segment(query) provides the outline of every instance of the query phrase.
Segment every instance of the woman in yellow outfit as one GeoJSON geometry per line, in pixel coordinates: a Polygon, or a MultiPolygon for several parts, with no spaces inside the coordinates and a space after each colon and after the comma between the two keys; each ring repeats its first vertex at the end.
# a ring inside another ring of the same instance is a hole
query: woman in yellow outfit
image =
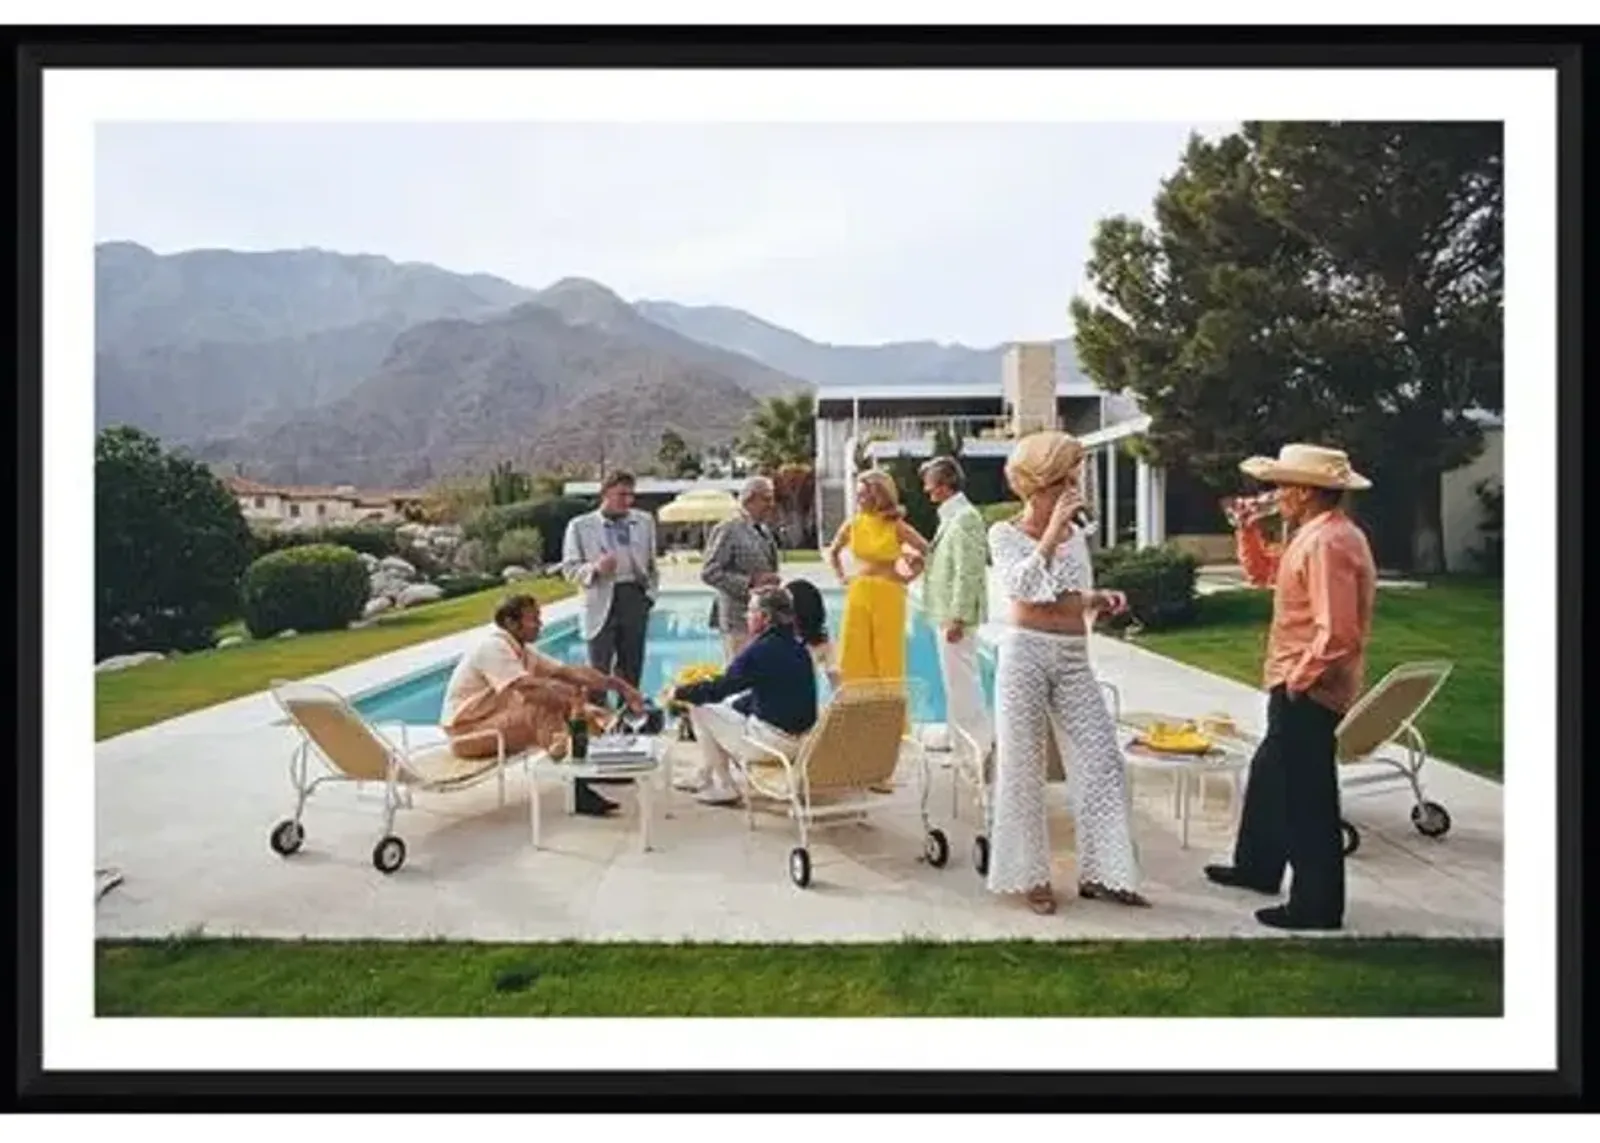
{"type": "Polygon", "coordinates": [[[841,686],[857,680],[878,679],[905,680],[907,649],[907,584],[913,580],[930,545],[905,519],[896,485],[887,472],[871,469],[857,480],[856,513],[841,526],[828,550],[829,562],[846,589],[841,626],[837,670],[841,686]],[[839,556],[848,549],[854,566],[853,574],[846,575],[839,556]],[[914,555],[902,557],[908,547],[914,555]]]}

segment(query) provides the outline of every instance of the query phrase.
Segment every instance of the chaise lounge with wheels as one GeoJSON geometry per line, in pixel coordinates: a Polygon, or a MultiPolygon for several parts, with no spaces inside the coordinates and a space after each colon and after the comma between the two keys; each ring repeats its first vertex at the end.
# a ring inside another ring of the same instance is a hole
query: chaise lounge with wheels
{"type": "MultiPolygon", "coordinates": [[[[1337,759],[1341,768],[1356,771],[1341,782],[1343,791],[1402,782],[1410,786],[1414,802],[1410,816],[1415,829],[1425,837],[1440,838],[1449,832],[1453,822],[1444,806],[1426,799],[1419,776],[1427,757],[1426,741],[1415,723],[1450,676],[1454,664],[1443,660],[1414,662],[1397,666],[1372,687],[1348,710],[1336,728],[1337,759]],[[1392,745],[1401,747],[1401,757],[1383,751],[1392,745]]],[[[1360,834],[1348,820],[1341,819],[1344,852],[1348,857],[1360,846],[1360,834]]]]}
{"type": "Polygon", "coordinates": [[[527,753],[507,757],[502,732],[492,729],[476,733],[496,740],[496,754],[483,759],[464,759],[456,756],[447,742],[411,747],[404,737],[399,745],[359,714],[340,693],[320,684],[274,681],[270,691],[300,735],[289,767],[296,801],[292,816],[279,822],[272,830],[268,841],[273,851],[286,858],[301,849],[307,836],[302,821],[308,799],[317,788],[331,782],[380,783],[384,792],[381,830],[371,855],[372,864],[383,874],[394,874],[406,861],[406,845],[393,831],[397,810],[412,807],[412,792],[444,793],[465,790],[493,778],[499,783],[499,805],[505,805],[505,771],[509,764],[526,761],[527,753]],[[310,772],[311,755],[316,754],[324,772],[313,777],[310,772]]]}
{"type": "MultiPolygon", "coordinates": [[[[884,797],[873,790],[889,783],[895,773],[903,743],[922,749],[908,731],[907,685],[899,680],[844,683],[824,708],[815,727],[799,741],[791,756],[769,742],[747,737],[745,741],[759,756],[753,761],[736,763],[745,777],[747,821],[755,828],[755,801],[759,798],[784,804],[798,831],[798,845],[789,853],[789,877],[800,889],[811,885],[812,865],[809,841],[811,827],[865,817],[874,803],[884,797]]],[[[947,845],[939,857],[933,864],[943,864],[948,857],[947,845]]]]}

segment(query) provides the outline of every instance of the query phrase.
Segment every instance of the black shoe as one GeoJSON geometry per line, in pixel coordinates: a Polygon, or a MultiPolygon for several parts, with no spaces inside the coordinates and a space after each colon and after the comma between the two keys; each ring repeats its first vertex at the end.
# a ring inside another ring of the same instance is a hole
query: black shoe
{"type": "Polygon", "coordinates": [[[1280,885],[1269,886],[1248,880],[1234,866],[1213,864],[1204,866],[1205,876],[1213,882],[1227,887],[1247,889],[1263,894],[1277,896],[1280,891],[1280,885]]]}
{"type": "Polygon", "coordinates": [[[1284,930],[1297,931],[1321,930],[1326,931],[1340,930],[1342,923],[1336,920],[1330,923],[1319,922],[1305,916],[1296,914],[1287,906],[1274,906],[1257,910],[1255,914],[1257,920],[1264,925],[1284,930]]]}
{"type": "Polygon", "coordinates": [[[610,814],[618,809],[617,803],[600,795],[585,784],[581,784],[576,787],[575,798],[575,810],[578,814],[602,817],[610,814]]]}
{"type": "Polygon", "coordinates": [[[635,779],[628,777],[592,777],[584,780],[591,785],[626,785],[632,783],[635,779]]]}

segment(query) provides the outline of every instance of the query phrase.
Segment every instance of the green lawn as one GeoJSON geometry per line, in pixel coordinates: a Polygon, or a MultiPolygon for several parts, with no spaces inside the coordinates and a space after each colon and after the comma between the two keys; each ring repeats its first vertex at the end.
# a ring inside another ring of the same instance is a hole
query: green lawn
{"type": "MultiPolygon", "coordinates": [[[[497,604],[508,593],[504,587],[387,614],[369,627],[353,630],[304,634],[288,640],[269,639],[220,650],[210,650],[96,676],[96,740],[103,739],[264,689],[276,678],[293,679],[313,676],[412,644],[428,641],[489,621],[497,604]]],[[[517,586],[548,602],[572,594],[575,588],[558,578],[523,582],[517,586]]]]}
{"type": "Polygon", "coordinates": [[[613,944],[493,945],[438,942],[271,942],[179,938],[158,943],[102,942],[97,946],[96,1011],[99,1016],[1033,1016],[1495,1016],[1502,1012],[1502,946],[1500,941],[1365,940],[931,944],[923,943],[799,946],[613,944]]]}
{"type": "MultiPolygon", "coordinates": [[[[1419,723],[1431,753],[1498,780],[1503,772],[1503,612],[1500,582],[1445,578],[1420,589],[1379,589],[1368,658],[1368,685],[1401,662],[1437,658],[1453,660],[1456,668],[1419,723]]],[[[1136,644],[1224,676],[1259,685],[1271,604],[1270,592],[1238,591],[1202,596],[1200,622],[1182,630],[1140,633],[1136,644]]]]}

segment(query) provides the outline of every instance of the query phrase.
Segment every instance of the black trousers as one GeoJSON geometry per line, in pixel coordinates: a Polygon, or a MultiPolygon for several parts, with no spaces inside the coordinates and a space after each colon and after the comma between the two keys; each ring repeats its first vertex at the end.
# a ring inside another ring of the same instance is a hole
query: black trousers
{"type": "Polygon", "coordinates": [[[1345,884],[1336,757],[1335,731],[1341,716],[1307,697],[1291,698],[1281,685],[1270,692],[1266,734],[1251,762],[1233,862],[1236,872],[1250,883],[1272,891],[1281,887],[1286,865],[1294,869],[1288,907],[1294,915],[1333,927],[1342,924],[1345,901],[1345,884]]]}
{"type": "Polygon", "coordinates": [[[651,601],[644,587],[638,584],[622,583],[615,585],[612,603],[603,627],[588,644],[589,660],[592,668],[603,673],[620,677],[636,688],[641,684],[651,601]]]}

